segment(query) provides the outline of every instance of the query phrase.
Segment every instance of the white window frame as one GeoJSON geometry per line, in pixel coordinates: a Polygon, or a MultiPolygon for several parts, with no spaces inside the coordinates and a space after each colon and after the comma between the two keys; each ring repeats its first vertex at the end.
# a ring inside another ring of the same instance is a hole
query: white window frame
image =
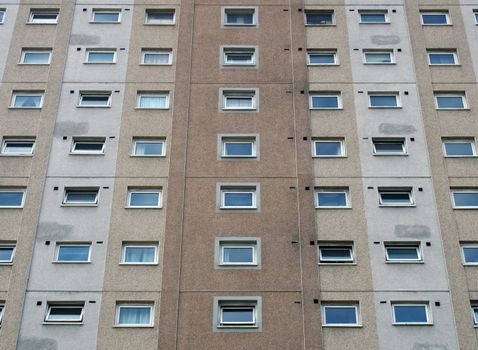
{"type": "Polygon", "coordinates": [[[315,208],[318,209],[344,209],[351,208],[351,202],[349,188],[333,187],[316,187],[314,191],[315,195],[315,208]],[[345,194],[346,205],[344,206],[320,206],[319,199],[319,193],[332,193],[332,194],[336,193],[345,194]]]}
{"type": "Polygon", "coordinates": [[[222,65],[228,67],[253,67],[257,65],[257,59],[256,55],[257,51],[257,48],[252,46],[251,47],[245,46],[222,46],[221,51],[222,65]],[[228,62],[228,55],[233,55],[236,54],[244,54],[242,55],[250,54],[251,58],[251,63],[240,63],[228,62]]]}
{"type": "Polygon", "coordinates": [[[142,49],[141,54],[141,65],[148,66],[163,66],[172,65],[172,49],[142,49]],[[148,54],[168,54],[168,63],[160,63],[156,64],[152,63],[145,63],[145,55],[147,55],[148,54]]]}
{"type": "Polygon", "coordinates": [[[429,325],[433,324],[431,314],[430,306],[428,302],[405,302],[393,301],[391,302],[392,312],[392,318],[393,322],[392,324],[396,326],[419,325],[429,325]],[[425,307],[426,314],[427,320],[426,322],[398,322],[396,321],[395,312],[395,306],[421,306],[425,307]]]}
{"type": "Polygon", "coordinates": [[[154,243],[140,242],[136,243],[132,242],[123,242],[122,246],[121,259],[120,264],[123,265],[136,265],[134,266],[143,265],[158,265],[158,251],[159,251],[158,247],[158,243],[154,243]],[[152,262],[130,262],[126,261],[126,252],[127,248],[132,248],[130,247],[137,248],[154,248],[154,261],[152,262]]]}
{"type": "Polygon", "coordinates": [[[342,242],[327,243],[323,242],[318,244],[318,265],[347,265],[354,264],[355,262],[354,243],[340,243],[342,242]],[[337,250],[346,250],[346,249],[350,251],[350,259],[336,259],[324,258],[322,255],[322,249],[337,250]]]}
{"type": "Polygon", "coordinates": [[[309,97],[309,108],[312,110],[339,110],[343,108],[342,103],[342,96],[341,92],[310,92],[309,97]],[[337,107],[313,107],[313,98],[315,97],[335,97],[337,100],[337,107]]]}
{"type": "Polygon", "coordinates": [[[22,200],[21,205],[17,206],[7,206],[9,205],[4,206],[0,204],[0,209],[17,208],[23,208],[25,203],[26,195],[26,189],[24,188],[16,188],[12,187],[14,188],[0,188],[0,193],[11,192],[22,192],[22,200]]]}
{"type": "Polygon", "coordinates": [[[143,188],[128,188],[127,203],[127,208],[138,209],[155,209],[162,208],[163,195],[162,190],[163,189],[143,188]],[[158,198],[157,205],[153,206],[139,206],[131,205],[131,197],[133,193],[151,193],[158,194],[158,198]]]}
{"type": "Polygon", "coordinates": [[[434,94],[434,98],[435,102],[436,110],[468,110],[469,106],[467,102],[466,93],[464,92],[455,92],[457,93],[449,92],[436,92],[435,90],[434,94]],[[439,97],[461,97],[463,104],[463,108],[452,107],[450,108],[439,107],[438,100],[439,97]]]}
{"type": "Polygon", "coordinates": [[[5,156],[29,156],[33,155],[35,148],[36,142],[36,138],[11,138],[7,137],[3,139],[1,150],[1,154],[5,156]],[[7,152],[6,151],[8,143],[25,143],[27,142],[31,142],[32,144],[31,151],[26,153],[20,152],[17,153],[7,152]]]}
{"type": "Polygon", "coordinates": [[[73,137],[72,139],[72,143],[70,151],[70,154],[77,155],[103,155],[105,152],[106,140],[103,136],[102,138],[98,137],[99,138],[91,137],[73,137]],[[78,143],[93,144],[102,144],[102,148],[101,151],[79,151],[75,150],[76,146],[78,143]]]}
{"type": "Polygon", "coordinates": [[[478,318],[475,312],[476,309],[478,314],[478,304],[476,302],[472,302],[471,304],[471,308],[473,320],[474,326],[476,329],[478,326],[478,318]]]}
{"type": "Polygon", "coordinates": [[[112,95],[111,91],[107,91],[103,92],[99,91],[80,91],[78,104],[77,107],[82,108],[107,108],[111,107],[112,99],[112,95]],[[107,104],[102,105],[84,105],[82,104],[84,96],[107,96],[108,98],[107,104]]]}
{"type": "Polygon", "coordinates": [[[21,56],[19,64],[24,65],[50,65],[51,61],[52,54],[52,50],[50,49],[22,49],[21,56]],[[45,54],[43,53],[48,53],[48,61],[44,63],[26,63],[24,62],[25,58],[25,55],[30,53],[31,54],[40,53],[45,54]]]}
{"type": "Polygon", "coordinates": [[[339,65],[338,55],[336,49],[309,49],[307,52],[307,65],[310,66],[330,66],[339,65]],[[334,63],[311,63],[310,56],[312,55],[333,55],[334,59],[334,63]]]}
{"type": "Polygon", "coordinates": [[[477,156],[475,141],[475,137],[464,137],[462,138],[442,138],[442,147],[445,159],[446,158],[472,158],[477,156]],[[471,155],[448,155],[446,151],[446,146],[444,145],[448,143],[470,143],[472,150],[473,154],[471,155]]]}
{"type": "Polygon", "coordinates": [[[335,26],[336,24],[336,20],[335,11],[332,9],[326,9],[322,10],[318,9],[307,9],[305,10],[304,11],[304,20],[305,26],[309,26],[314,27],[319,26],[335,26]],[[324,13],[331,14],[331,23],[329,24],[309,24],[307,21],[307,13],[324,13]]]}
{"type": "Polygon", "coordinates": [[[4,8],[0,8],[0,16],[1,14],[0,21],[0,25],[5,23],[6,11],[6,9],[4,8]]]}
{"type": "Polygon", "coordinates": [[[122,10],[120,9],[110,8],[112,9],[104,8],[103,9],[97,8],[93,8],[90,23],[109,24],[117,24],[121,23],[122,19],[122,10]],[[102,13],[118,13],[118,20],[113,22],[114,21],[97,21],[95,20],[95,16],[96,14],[100,14],[102,13]]]}
{"type": "Polygon", "coordinates": [[[62,206],[98,206],[99,200],[99,192],[100,192],[98,187],[65,187],[63,199],[62,204],[62,206]],[[69,202],[68,199],[68,194],[72,192],[77,192],[82,193],[95,194],[95,199],[94,201],[82,202],[69,202]]]}
{"type": "Polygon", "coordinates": [[[154,303],[139,302],[135,303],[123,302],[116,302],[115,323],[115,327],[142,328],[150,328],[154,326],[154,303]],[[150,312],[150,319],[148,324],[127,324],[119,322],[120,318],[120,313],[122,308],[149,308],[150,312]]]}
{"type": "Polygon", "coordinates": [[[131,156],[136,157],[165,157],[166,155],[166,139],[164,138],[146,138],[134,137],[133,139],[131,156]],[[161,143],[162,145],[162,154],[146,155],[136,154],[136,150],[137,144],[138,142],[143,143],[161,143]]]}
{"type": "Polygon", "coordinates": [[[0,243],[0,248],[13,248],[11,257],[9,261],[0,261],[0,265],[11,265],[13,262],[15,256],[16,250],[16,244],[12,243],[0,243]]]}
{"type": "Polygon", "coordinates": [[[83,322],[85,307],[84,303],[79,302],[76,304],[68,302],[49,302],[47,308],[47,312],[45,316],[44,323],[47,324],[82,324],[83,322]],[[61,320],[50,320],[51,312],[51,308],[81,308],[81,313],[78,319],[73,318],[69,319],[61,320]]]}
{"type": "Polygon", "coordinates": [[[220,209],[224,210],[247,209],[258,209],[257,202],[257,189],[250,186],[245,186],[242,188],[238,186],[234,187],[222,186],[220,190],[221,191],[220,196],[220,209]],[[225,198],[227,193],[252,194],[252,206],[225,206],[225,198]]]}
{"type": "Polygon", "coordinates": [[[478,261],[476,262],[467,262],[465,257],[464,248],[470,248],[477,249],[478,251],[478,243],[461,243],[460,246],[460,252],[462,257],[462,261],[464,266],[478,266],[478,261]]]}
{"type": "Polygon", "coordinates": [[[258,7],[238,6],[234,7],[228,6],[222,8],[222,25],[225,27],[256,27],[258,24],[258,7]],[[245,13],[252,13],[252,23],[250,24],[246,24],[228,23],[227,20],[227,16],[228,12],[245,13]]]}
{"type": "Polygon", "coordinates": [[[222,303],[225,305],[219,305],[219,322],[218,327],[224,328],[226,327],[231,328],[229,327],[238,328],[257,328],[257,310],[256,305],[252,304],[248,305],[246,303],[235,305],[222,303]],[[253,318],[252,322],[223,322],[223,311],[228,309],[243,310],[252,310],[252,314],[253,318]]]}
{"type": "Polygon", "coordinates": [[[85,59],[84,63],[87,64],[113,64],[117,63],[117,50],[115,49],[99,49],[90,48],[86,49],[85,59]],[[113,53],[113,60],[111,61],[93,62],[89,61],[89,57],[91,53],[113,53]]]}
{"type": "Polygon", "coordinates": [[[444,50],[446,49],[440,50],[431,49],[427,50],[427,55],[428,65],[431,66],[455,66],[460,65],[458,58],[457,50],[456,49],[450,50],[444,50]],[[431,63],[430,54],[452,54],[454,59],[454,63],[450,64],[435,64],[431,63]]]}
{"type": "Polygon", "coordinates": [[[246,241],[240,242],[223,240],[219,242],[219,266],[223,267],[234,266],[258,266],[257,251],[257,241],[251,242],[253,241],[246,241]],[[225,254],[224,253],[224,248],[251,248],[252,252],[253,262],[226,262],[224,259],[225,254]]]}
{"type": "Polygon", "coordinates": [[[423,257],[421,249],[421,245],[420,242],[384,242],[385,256],[385,261],[388,263],[418,263],[423,262],[423,257]],[[388,251],[389,248],[398,249],[415,249],[417,253],[417,259],[396,259],[390,258],[388,251]]]}
{"type": "Polygon", "coordinates": [[[5,306],[5,304],[2,300],[2,302],[0,302],[0,327],[2,324],[3,318],[5,306]]]}
{"type": "Polygon", "coordinates": [[[363,49],[362,51],[363,63],[365,65],[391,65],[396,64],[394,50],[392,49],[379,49],[381,50],[375,49],[363,49]],[[367,54],[388,54],[390,57],[390,62],[367,62],[367,54]]]}
{"type": "Polygon", "coordinates": [[[27,23],[30,24],[48,24],[52,25],[58,23],[59,13],[59,9],[31,9],[30,11],[29,18],[27,23]],[[50,14],[56,14],[56,18],[53,20],[42,20],[38,21],[34,18],[37,13],[50,14]]]}
{"type": "Polygon", "coordinates": [[[473,11],[473,15],[475,23],[475,25],[478,25],[478,9],[474,9],[473,11]]]}
{"type": "Polygon", "coordinates": [[[137,104],[136,109],[145,110],[165,110],[169,109],[170,105],[169,93],[167,92],[138,92],[137,95],[137,104]],[[165,97],[165,107],[149,107],[151,108],[146,107],[142,107],[140,106],[142,97],[165,97]]]}
{"type": "Polygon", "coordinates": [[[460,209],[462,210],[471,209],[473,210],[478,209],[478,205],[476,206],[456,206],[455,202],[454,193],[476,193],[477,197],[478,195],[478,188],[451,188],[450,192],[451,192],[452,207],[455,209],[460,209]]]}
{"type": "Polygon", "coordinates": [[[91,243],[79,242],[80,243],[74,242],[57,242],[55,249],[55,256],[54,263],[63,264],[82,264],[91,263],[91,243]],[[84,247],[88,247],[88,259],[84,261],[80,260],[68,261],[59,260],[60,251],[61,247],[66,247],[64,246],[84,247]]]}
{"type": "Polygon", "coordinates": [[[368,95],[368,108],[371,109],[397,109],[402,107],[400,93],[395,91],[390,91],[392,92],[369,92],[368,95]],[[373,106],[371,101],[373,96],[395,96],[396,98],[396,105],[394,106],[373,106]]]}
{"type": "Polygon", "coordinates": [[[221,158],[257,158],[257,137],[253,136],[221,136],[221,158]],[[252,151],[251,155],[228,155],[226,152],[226,147],[228,143],[232,143],[251,144],[252,146],[252,151]]]}
{"type": "Polygon", "coordinates": [[[413,188],[408,187],[404,188],[389,188],[379,187],[378,192],[379,202],[379,206],[382,207],[415,207],[416,205],[415,201],[414,196],[413,188]],[[385,203],[385,205],[382,200],[382,195],[383,193],[392,194],[404,194],[404,193],[408,194],[409,199],[409,203],[405,204],[395,203],[389,204],[385,203]]]}
{"type": "Polygon", "coordinates": [[[245,89],[243,90],[230,90],[226,89],[222,91],[222,111],[253,111],[257,110],[257,94],[256,90],[245,89]],[[227,100],[230,98],[251,98],[251,107],[227,107],[227,100]]]}
{"type": "Polygon", "coordinates": [[[13,90],[12,95],[10,103],[10,108],[13,109],[41,109],[43,105],[44,96],[44,92],[42,90],[41,92],[35,91],[19,91],[13,90]],[[31,96],[40,97],[40,102],[39,106],[29,107],[23,107],[15,106],[16,98],[19,96],[31,96]]]}
{"type": "Polygon", "coordinates": [[[151,8],[145,10],[145,15],[144,24],[147,25],[151,25],[170,26],[175,25],[176,21],[176,10],[171,8],[165,9],[167,8],[157,8],[153,9],[151,8]],[[159,22],[150,22],[149,19],[149,14],[154,12],[159,13],[173,13],[173,18],[171,22],[167,22],[163,23],[159,22]]]}
{"type": "Polygon", "coordinates": [[[449,14],[449,11],[431,11],[421,10],[420,13],[420,21],[422,26],[441,26],[452,25],[451,18],[449,14]],[[445,15],[446,17],[446,23],[442,24],[425,24],[423,20],[423,14],[440,15],[445,15]]]}
{"type": "Polygon", "coordinates": [[[408,152],[406,138],[395,138],[391,137],[393,138],[372,138],[373,155],[376,156],[404,156],[408,154],[408,152]],[[402,152],[377,152],[376,145],[378,143],[401,143],[402,145],[402,152]]]}
{"type": "Polygon", "coordinates": [[[390,24],[390,19],[389,12],[388,10],[384,10],[376,9],[377,10],[369,9],[360,9],[362,10],[358,10],[359,16],[359,23],[362,24],[390,24]],[[384,16],[384,22],[366,22],[362,21],[362,14],[383,14],[384,16]]]}
{"type": "Polygon", "coordinates": [[[360,327],[361,323],[360,319],[359,304],[357,303],[346,304],[342,303],[337,303],[337,304],[330,302],[332,303],[324,303],[321,305],[322,317],[322,327],[360,327]],[[353,323],[326,323],[326,310],[327,308],[331,308],[335,309],[342,308],[353,308],[355,309],[355,313],[356,323],[352,324],[353,323]]]}
{"type": "Polygon", "coordinates": [[[344,138],[313,138],[312,141],[312,154],[314,158],[341,158],[346,157],[345,140],[344,138]],[[316,149],[316,144],[319,143],[326,143],[328,142],[339,142],[340,144],[341,154],[339,155],[318,155],[316,149]]]}

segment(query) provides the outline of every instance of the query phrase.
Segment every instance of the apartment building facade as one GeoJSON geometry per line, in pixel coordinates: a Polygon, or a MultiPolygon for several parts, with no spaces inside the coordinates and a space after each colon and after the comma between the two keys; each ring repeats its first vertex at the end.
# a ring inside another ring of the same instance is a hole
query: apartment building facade
{"type": "Polygon", "coordinates": [[[364,0],[184,0],[82,0],[0,0],[0,350],[126,349],[385,349],[395,350],[478,349],[478,196],[477,139],[478,1],[466,0],[364,0]]]}

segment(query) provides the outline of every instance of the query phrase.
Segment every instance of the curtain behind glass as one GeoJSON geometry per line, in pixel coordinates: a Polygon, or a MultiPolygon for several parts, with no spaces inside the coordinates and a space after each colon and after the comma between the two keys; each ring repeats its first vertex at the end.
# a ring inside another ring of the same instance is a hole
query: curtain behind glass
{"type": "Polygon", "coordinates": [[[148,307],[122,307],[120,309],[119,324],[150,324],[150,313],[151,309],[148,307]]]}

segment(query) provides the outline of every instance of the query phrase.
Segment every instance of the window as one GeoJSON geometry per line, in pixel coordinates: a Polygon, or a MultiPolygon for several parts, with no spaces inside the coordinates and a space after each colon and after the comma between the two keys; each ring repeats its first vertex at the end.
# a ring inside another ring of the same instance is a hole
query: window
{"type": "Polygon", "coordinates": [[[83,188],[65,188],[65,192],[63,201],[62,205],[79,206],[95,206],[98,204],[99,188],[90,188],[87,187],[83,188]]]}
{"type": "Polygon", "coordinates": [[[475,301],[471,303],[473,316],[473,322],[475,327],[477,327],[478,325],[478,305],[476,301],[475,301]]]}
{"type": "Polygon", "coordinates": [[[223,90],[222,93],[223,98],[222,103],[222,109],[230,111],[240,111],[255,110],[257,109],[256,96],[256,90],[223,90]]]}
{"type": "Polygon", "coordinates": [[[36,109],[42,108],[43,98],[43,92],[37,91],[13,91],[12,96],[10,107],[13,108],[36,109]]]}
{"type": "Polygon", "coordinates": [[[235,8],[223,8],[223,26],[257,26],[257,14],[256,8],[244,8],[239,7],[235,8]]]}
{"type": "Polygon", "coordinates": [[[466,109],[468,108],[466,100],[465,93],[463,92],[452,92],[448,93],[442,92],[434,92],[435,100],[437,109],[447,109],[451,110],[462,109],[466,109]]]}
{"type": "Polygon", "coordinates": [[[360,23],[369,24],[376,24],[389,23],[389,18],[388,11],[384,10],[361,10],[359,11],[360,19],[360,23]]]}
{"type": "Polygon", "coordinates": [[[367,64],[391,64],[395,63],[394,58],[393,50],[363,50],[363,55],[364,63],[367,64]]]}
{"type": "Polygon", "coordinates": [[[218,332],[232,330],[230,329],[248,331],[261,331],[261,297],[247,297],[214,297],[214,331],[218,332]]]}
{"type": "Polygon", "coordinates": [[[473,10],[475,20],[475,24],[478,24],[478,10],[473,10]]]}
{"type": "Polygon", "coordinates": [[[21,55],[20,64],[27,64],[32,65],[36,64],[43,65],[41,64],[46,65],[50,64],[51,54],[51,49],[23,49],[21,55]]]}
{"type": "Polygon", "coordinates": [[[461,244],[461,249],[462,253],[463,261],[465,265],[478,265],[478,244],[471,243],[461,244]]]}
{"type": "Polygon", "coordinates": [[[147,11],[146,9],[146,14],[145,23],[151,25],[173,25],[175,22],[175,10],[173,9],[148,9],[147,11]]]}
{"type": "Polygon", "coordinates": [[[1,303],[0,301],[0,327],[1,325],[3,320],[3,316],[5,307],[3,300],[1,303]]]}
{"type": "Polygon", "coordinates": [[[84,309],[84,302],[78,303],[64,302],[66,303],[48,303],[48,308],[47,313],[45,319],[45,323],[82,323],[83,319],[84,309]]]}
{"type": "Polygon", "coordinates": [[[115,50],[86,49],[86,56],[85,63],[106,64],[112,63],[116,63],[116,50],[115,50]]]}
{"type": "Polygon", "coordinates": [[[344,139],[331,139],[325,138],[323,139],[317,139],[313,140],[313,157],[321,157],[325,158],[330,157],[332,158],[337,157],[345,157],[345,146],[344,148],[345,143],[344,139]]]}
{"type": "Polygon", "coordinates": [[[310,105],[310,109],[342,109],[341,100],[341,92],[311,92],[309,101],[310,105]]]}
{"type": "Polygon", "coordinates": [[[421,11],[420,13],[421,17],[421,21],[422,25],[447,25],[451,24],[451,23],[448,11],[421,11]]]}
{"type": "Polygon", "coordinates": [[[473,188],[467,189],[451,189],[452,195],[453,208],[466,209],[478,209],[478,190],[473,188]]]}
{"type": "Polygon", "coordinates": [[[220,266],[226,266],[257,265],[257,241],[241,241],[237,242],[233,241],[224,241],[220,243],[220,266]]]}
{"type": "Polygon", "coordinates": [[[24,204],[25,194],[25,190],[23,189],[10,189],[0,188],[0,208],[22,208],[24,204]]]}
{"type": "Polygon", "coordinates": [[[397,108],[401,107],[399,97],[399,93],[397,92],[385,92],[381,93],[369,93],[369,108],[397,108]]]}
{"type": "Polygon", "coordinates": [[[252,158],[256,157],[256,136],[221,136],[221,157],[226,158],[252,158]]]}
{"type": "Polygon", "coordinates": [[[116,326],[127,327],[153,327],[153,303],[117,303],[116,311],[115,324],[116,326]]]}
{"type": "Polygon", "coordinates": [[[350,207],[349,195],[348,188],[328,188],[316,188],[316,208],[346,208],[350,207]]]}
{"type": "Polygon", "coordinates": [[[256,47],[222,47],[222,64],[225,66],[256,66],[256,47]]]}
{"type": "Polygon", "coordinates": [[[1,153],[5,155],[13,155],[17,156],[26,155],[32,155],[34,150],[35,144],[35,138],[4,138],[2,146],[1,153]]]}
{"type": "Polygon", "coordinates": [[[96,138],[90,137],[73,137],[73,142],[71,150],[71,154],[92,155],[104,154],[105,142],[105,138],[103,137],[96,138]]]}
{"type": "Polygon", "coordinates": [[[168,93],[164,92],[161,93],[157,92],[138,92],[137,104],[137,108],[142,109],[169,109],[169,97],[168,93]]]}
{"type": "Polygon", "coordinates": [[[161,208],[162,204],[162,194],[160,189],[128,189],[128,208],[161,208]]]}
{"type": "Polygon", "coordinates": [[[420,249],[420,243],[406,243],[402,242],[398,243],[392,242],[390,243],[385,243],[385,247],[386,259],[387,262],[418,262],[422,260],[420,249]]]}
{"type": "Polygon", "coordinates": [[[405,138],[396,138],[398,139],[390,138],[373,138],[372,143],[373,141],[373,151],[374,155],[405,155],[406,153],[405,138]]]}
{"type": "Polygon", "coordinates": [[[319,246],[318,250],[319,254],[319,264],[349,264],[354,262],[353,244],[349,243],[344,244],[339,242],[335,243],[325,242],[319,242],[319,246]]]}
{"type": "Polygon", "coordinates": [[[171,49],[163,49],[159,50],[153,49],[142,49],[141,64],[144,65],[172,65],[172,53],[171,49]]]}
{"type": "Polygon", "coordinates": [[[93,9],[91,22],[96,23],[120,23],[121,21],[121,10],[113,9],[107,9],[103,10],[97,9],[93,9]]]}
{"type": "Polygon", "coordinates": [[[221,186],[221,194],[220,209],[257,209],[256,190],[256,186],[221,186]]]}
{"type": "Polygon", "coordinates": [[[471,157],[476,156],[475,142],[473,138],[442,138],[444,154],[447,157],[471,157]]]}
{"type": "Polygon", "coordinates": [[[335,25],[334,12],[335,11],[331,10],[317,11],[315,10],[306,10],[305,13],[305,24],[308,25],[335,25]]]}
{"type": "Polygon", "coordinates": [[[343,303],[322,303],[322,322],[323,326],[346,327],[355,326],[359,326],[358,304],[356,303],[347,304],[343,303]]]}
{"type": "Polygon", "coordinates": [[[58,243],[56,248],[56,257],[55,262],[66,263],[83,263],[90,262],[90,249],[91,243],[74,244],[76,243],[58,243]]]}
{"type": "Polygon", "coordinates": [[[1,8],[0,11],[0,24],[3,24],[4,23],[6,10],[3,8],[1,8]]]}
{"type": "Polygon", "coordinates": [[[457,55],[456,50],[427,50],[428,59],[429,65],[457,65],[458,63],[457,55]]]}
{"type": "Polygon", "coordinates": [[[156,157],[161,156],[165,156],[165,139],[141,138],[133,138],[133,151],[132,156],[143,156],[147,157],[156,156],[156,157]]]}
{"type": "Polygon", "coordinates": [[[122,249],[122,257],[121,262],[122,264],[139,265],[149,265],[158,263],[157,251],[158,246],[157,243],[124,243],[122,249]]]}
{"type": "Polygon", "coordinates": [[[111,92],[106,92],[80,91],[79,107],[111,107],[111,92]]]}
{"type": "Polygon", "coordinates": [[[0,243],[0,264],[9,264],[13,262],[15,252],[15,248],[16,248],[14,244],[6,244],[0,243]]]}
{"type": "Polygon", "coordinates": [[[413,199],[412,190],[411,188],[379,188],[379,202],[380,206],[414,206],[415,204],[413,199]]]}
{"type": "Polygon", "coordinates": [[[429,308],[428,303],[399,303],[393,302],[392,305],[393,320],[394,325],[410,325],[431,324],[429,312],[429,308]]]}
{"type": "Polygon", "coordinates": [[[337,51],[336,49],[324,50],[326,49],[322,50],[308,50],[307,55],[307,61],[308,65],[338,65],[337,51]]]}
{"type": "Polygon", "coordinates": [[[32,9],[30,13],[29,20],[28,24],[29,23],[42,24],[56,24],[58,19],[59,14],[59,10],[57,9],[32,9]]]}

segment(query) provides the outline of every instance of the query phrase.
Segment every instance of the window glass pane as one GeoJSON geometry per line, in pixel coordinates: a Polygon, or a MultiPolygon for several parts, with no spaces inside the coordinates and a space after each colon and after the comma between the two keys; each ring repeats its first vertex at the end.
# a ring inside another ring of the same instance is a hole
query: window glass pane
{"type": "Polygon", "coordinates": [[[23,62],[21,63],[28,64],[47,64],[49,63],[50,53],[48,52],[24,52],[23,58],[23,62]]]}
{"type": "Polygon", "coordinates": [[[396,107],[397,105],[397,96],[393,95],[378,95],[372,96],[371,94],[370,99],[370,105],[373,107],[396,107]]]}
{"type": "Polygon", "coordinates": [[[14,206],[19,207],[22,205],[23,197],[24,193],[19,191],[17,192],[0,192],[0,206],[14,206]]]}
{"type": "Polygon", "coordinates": [[[387,251],[388,259],[391,260],[417,260],[419,259],[418,250],[416,247],[386,247],[387,251]]]}
{"type": "Polygon", "coordinates": [[[226,263],[254,263],[254,255],[252,247],[223,247],[223,261],[226,263]]]}
{"type": "Polygon", "coordinates": [[[473,307],[474,323],[475,325],[478,324],[478,307],[473,307]]]}
{"type": "Polygon", "coordinates": [[[227,206],[240,206],[249,207],[253,206],[253,193],[238,193],[230,192],[228,193],[224,193],[224,205],[227,206]]]}
{"type": "Polygon", "coordinates": [[[149,11],[147,14],[147,23],[166,24],[170,24],[174,23],[174,12],[170,11],[149,11]]]}
{"type": "Polygon", "coordinates": [[[225,145],[225,155],[230,156],[249,156],[253,155],[253,143],[239,142],[226,142],[225,145]]]}
{"type": "Polygon", "coordinates": [[[401,142],[395,142],[389,141],[391,142],[383,141],[377,141],[379,142],[374,142],[374,145],[376,153],[403,153],[404,151],[404,144],[401,142]]]}
{"type": "Polygon", "coordinates": [[[170,62],[170,53],[164,52],[148,52],[143,54],[143,63],[146,64],[169,64],[170,62]]]}
{"type": "Polygon", "coordinates": [[[119,22],[119,12],[95,12],[94,15],[94,21],[97,22],[119,22]]]}
{"type": "Polygon", "coordinates": [[[427,318],[426,305],[409,305],[411,306],[403,305],[394,305],[395,322],[400,323],[425,323],[429,320],[427,318]]]}
{"type": "Polygon", "coordinates": [[[356,311],[355,307],[324,307],[325,315],[325,324],[357,324],[357,318],[356,311]]]}
{"type": "Polygon", "coordinates": [[[14,107],[21,108],[31,108],[40,107],[42,98],[40,95],[22,95],[19,94],[15,95],[14,103],[14,107]]]}
{"type": "Polygon", "coordinates": [[[129,306],[127,307],[120,307],[119,312],[119,324],[143,325],[149,325],[151,317],[151,307],[142,307],[138,306],[138,307],[129,306]]]}
{"type": "Polygon", "coordinates": [[[32,12],[31,18],[31,22],[36,23],[56,23],[57,21],[58,13],[52,12],[44,12],[38,11],[40,12],[32,12]]]}
{"type": "Polygon", "coordinates": [[[386,22],[386,18],[385,13],[362,13],[360,14],[361,18],[361,22],[366,23],[384,23],[386,22]]]}
{"type": "Polygon", "coordinates": [[[346,193],[335,193],[317,192],[318,200],[318,206],[321,207],[328,207],[328,206],[332,207],[341,206],[339,207],[346,206],[347,206],[347,201],[346,197],[347,197],[346,193]]]}
{"type": "Polygon", "coordinates": [[[88,62],[91,63],[111,62],[114,62],[115,53],[113,52],[89,52],[88,55],[88,62]]]}
{"type": "Polygon", "coordinates": [[[382,204],[411,204],[410,194],[408,192],[398,193],[393,193],[381,192],[380,195],[382,204]]]}
{"type": "Polygon", "coordinates": [[[335,64],[335,54],[331,53],[325,53],[321,54],[317,53],[310,53],[309,56],[309,63],[312,64],[335,64]]]}
{"type": "Polygon", "coordinates": [[[129,205],[132,206],[141,206],[152,207],[150,206],[157,207],[159,204],[159,199],[160,194],[157,192],[131,192],[130,195],[130,201],[129,205]]]}
{"type": "Polygon", "coordinates": [[[365,53],[365,59],[366,63],[391,63],[392,61],[391,57],[391,53],[365,53]]]}
{"type": "Polygon", "coordinates": [[[478,263],[478,247],[466,247],[466,246],[461,249],[463,249],[464,261],[467,263],[478,263]]]}
{"type": "Polygon", "coordinates": [[[136,141],[135,144],[135,155],[140,155],[144,156],[153,155],[162,155],[163,153],[163,143],[161,142],[146,142],[136,141]]]}
{"type": "Polygon", "coordinates": [[[140,96],[139,103],[139,108],[167,108],[166,99],[167,101],[166,96],[161,96],[157,95],[159,96],[140,96]]]}
{"type": "Polygon", "coordinates": [[[320,248],[320,256],[321,260],[352,260],[352,253],[351,248],[327,247],[329,248],[320,248]]]}
{"type": "Polygon", "coordinates": [[[156,251],[155,247],[139,247],[130,246],[126,247],[125,246],[124,262],[131,263],[154,263],[155,261],[156,251]]]}
{"type": "Polygon", "coordinates": [[[338,96],[312,96],[312,107],[315,108],[338,108],[339,106],[339,100],[338,96]]]}
{"type": "Polygon", "coordinates": [[[434,24],[447,24],[447,16],[445,13],[439,14],[438,13],[434,14],[431,13],[427,14],[423,13],[422,16],[422,23],[431,25],[434,24]]]}
{"type": "Polygon", "coordinates": [[[82,246],[66,245],[63,246],[59,246],[58,255],[58,261],[66,261],[64,262],[73,261],[89,261],[89,254],[90,246],[82,246]]]}
{"type": "Polygon", "coordinates": [[[445,151],[447,156],[473,156],[474,154],[473,146],[471,142],[467,142],[463,141],[465,142],[445,142],[445,151]]]}
{"type": "Polygon", "coordinates": [[[34,141],[6,141],[4,147],[4,153],[14,153],[27,154],[31,154],[33,150],[34,141]]]}
{"type": "Polygon", "coordinates": [[[222,323],[230,323],[234,324],[245,323],[254,323],[254,308],[222,308],[222,323]]]}
{"type": "Polygon", "coordinates": [[[226,10],[226,23],[228,24],[241,25],[252,25],[254,20],[253,17],[254,17],[253,13],[255,13],[253,11],[247,12],[236,11],[230,10],[226,10]]]}
{"type": "Polygon", "coordinates": [[[81,320],[82,308],[78,307],[57,307],[51,306],[50,311],[48,318],[49,321],[57,321],[61,322],[62,321],[81,320]]]}
{"type": "Polygon", "coordinates": [[[0,246],[0,262],[9,262],[11,261],[13,256],[14,248],[13,246],[7,246],[9,247],[4,246],[0,246]]]}
{"type": "Polygon", "coordinates": [[[470,193],[458,192],[454,192],[453,194],[455,205],[455,206],[462,207],[478,207],[478,193],[470,193]]]}
{"type": "Polygon", "coordinates": [[[315,151],[317,156],[342,156],[342,143],[339,141],[321,141],[319,142],[315,142],[315,151]]]}
{"type": "Polygon", "coordinates": [[[80,105],[83,106],[108,106],[109,104],[109,100],[110,96],[108,95],[81,95],[81,100],[80,105]]]}
{"type": "Polygon", "coordinates": [[[226,51],[226,63],[235,64],[251,64],[254,62],[253,59],[253,54],[251,53],[227,53],[226,51]]]}
{"type": "Polygon", "coordinates": [[[249,109],[253,108],[253,98],[251,97],[226,97],[225,105],[227,109],[228,108],[249,109]]]}
{"type": "Polygon", "coordinates": [[[4,10],[0,10],[0,23],[3,23],[4,22],[5,12],[4,10]]]}
{"type": "Polygon", "coordinates": [[[465,107],[464,102],[462,96],[436,96],[438,108],[457,108],[461,109],[465,107]]]}
{"type": "Polygon", "coordinates": [[[97,143],[93,142],[75,142],[74,145],[74,151],[77,152],[101,152],[103,151],[104,143],[100,142],[97,143]]]}
{"type": "Polygon", "coordinates": [[[429,58],[430,64],[438,64],[436,65],[445,64],[455,64],[455,57],[453,53],[429,53],[429,58]]]}
{"type": "Polygon", "coordinates": [[[306,13],[306,23],[310,25],[328,25],[333,24],[333,17],[332,13],[322,12],[308,12],[310,13],[306,13]]]}
{"type": "Polygon", "coordinates": [[[95,203],[97,198],[97,192],[75,191],[67,191],[66,195],[65,202],[70,203],[95,203]]]}

